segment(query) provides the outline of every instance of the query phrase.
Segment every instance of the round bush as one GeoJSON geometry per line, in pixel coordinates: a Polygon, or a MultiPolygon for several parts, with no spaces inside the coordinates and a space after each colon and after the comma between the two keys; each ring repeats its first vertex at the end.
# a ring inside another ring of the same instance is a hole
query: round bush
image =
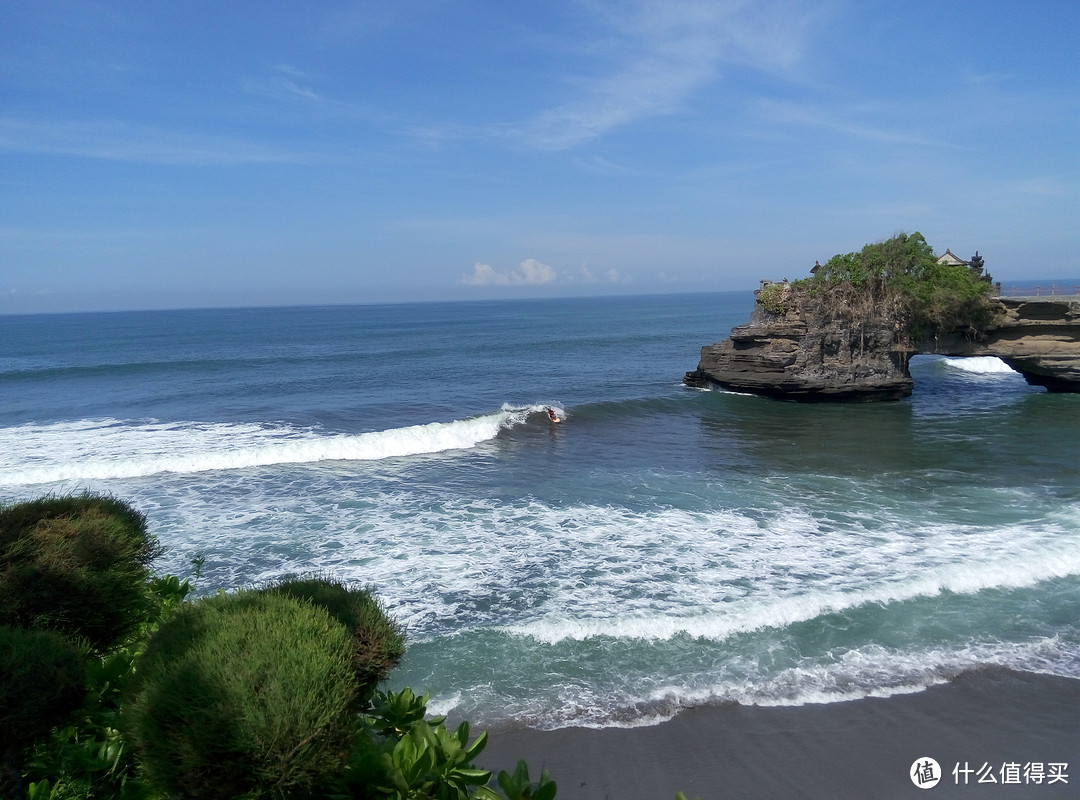
{"type": "Polygon", "coordinates": [[[0,624],[14,627],[48,629],[85,640],[94,651],[103,653],[124,642],[148,616],[151,604],[146,587],[150,574],[149,565],[162,550],[147,531],[145,517],[120,500],[105,496],[86,495],[78,497],[50,497],[0,508],[0,624]]]}
{"type": "Polygon", "coordinates": [[[353,633],[353,665],[358,683],[358,699],[363,702],[370,698],[377,686],[399,662],[405,652],[405,636],[400,626],[389,617],[373,592],[365,588],[350,586],[332,577],[290,578],[262,590],[307,601],[325,610],[353,633]]]}
{"type": "Polygon", "coordinates": [[[240,796],[283,798],[305,793],[322,777],[341,771],[353,731],[355,680],[351,665],[352,644],[349,631],[321,608],[283,595],[248,592],[193,601],[156,632],[138,663],[132,696],[125,706],[128,733],[152,781],[167,793],[190,797],[230,799],[240,796]]]}
{"type": "Polygon", "coordinates": [[[0,750],[23,749],[49,732],[52,727],[63,724],[70,715],[81,706],[85,697],[86,659],[84,651],[55,632],[0,627],[0,750]]]}

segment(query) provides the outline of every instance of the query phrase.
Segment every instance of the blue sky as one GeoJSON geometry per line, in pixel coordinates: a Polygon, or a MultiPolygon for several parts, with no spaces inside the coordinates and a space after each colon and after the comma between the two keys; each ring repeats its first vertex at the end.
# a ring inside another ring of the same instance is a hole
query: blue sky
{"type": "Polygon", "coordinates": [[[0,312],[395,301],[750,289],[762,278],[803,277],[815,262],[903,231],[921,231],[935,248],[969,258],[978,248],[995,279],[1080,277],[1080,2],[842,2],[793,2],[411,0],[339,2],[5,0],[0,5],[0,312]]]}

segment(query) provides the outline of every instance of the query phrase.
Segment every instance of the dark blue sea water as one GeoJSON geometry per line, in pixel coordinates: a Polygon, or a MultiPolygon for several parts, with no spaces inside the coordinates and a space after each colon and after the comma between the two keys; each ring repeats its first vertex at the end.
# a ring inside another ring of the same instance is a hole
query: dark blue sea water
{"type": "Polygon", "coordinates": [[[50,492],[108,491],[137,505],[168,550],[158,570],[188,576],[194,555],[207,557],[199,591],[236,587],[288,573],[329,572],[372,585],[408,631],[410,649],[390,682],[431,691],[433,708],[480,721],[542,726],[647,724],[697,704],[826,702],[916,690],[990,664],[1080,678],[1080,397],[1044,394],[994,359],[917,358],[913,398],[882,405],[803,405],[682,387],[681,376],[698,365],[699,349],[748,319],[753,300],[748,293],[690,296],[0,317],[0,501],[14,501],[50,492]],[[542,409],[550,404],[565,420],[553,426],[542,409]]]}

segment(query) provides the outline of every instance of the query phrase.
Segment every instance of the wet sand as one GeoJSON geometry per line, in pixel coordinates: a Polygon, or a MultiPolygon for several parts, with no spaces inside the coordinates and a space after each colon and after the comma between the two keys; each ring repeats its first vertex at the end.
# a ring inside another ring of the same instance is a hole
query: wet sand
{"type": "Polygon", "coordinates": [[[663,724],[632,729],[490,730],[490,742],[477,761],[487,768],[510,769],[520,757],[527,761],[534,779],[546,768],[557,783],[560,800],[672,800],[679,790],[690,799],[755,798],[778,800],[789,798],[1002,798],[1080,798],[1080,680],[994,669],[965,674],[950,682],[915,694],[793,707],[729,706],[689,709],[663,724]],[[935,787],[918,788],[910,776],[913,763],[925,756],[937,760],[943,774],[935,787]],[[1068,782],[1050,780],[1053,771],[1066,772],[1068,782]],[[979,782],[990,773],[997,783],[979,782]],[[1028,765],[1034,765],[1035,773],[1023,774],[1028,765]],[[1044,778],[1036,784],[1040,764],[1044,778]]]}

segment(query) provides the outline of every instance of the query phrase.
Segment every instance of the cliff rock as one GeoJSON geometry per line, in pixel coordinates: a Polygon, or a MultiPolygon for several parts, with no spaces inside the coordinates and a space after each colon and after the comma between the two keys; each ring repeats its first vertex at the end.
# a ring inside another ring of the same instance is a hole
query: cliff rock
{"type": "Polygon", "coordinates": [[[683,383],[697,387],[714,387],[784,399],[806,401],[871,401],[894,400],[909,396],[914,386],[907,366],[912,355],[927,353],[961,356],[996,356],[1024,375],[1028,382],[1058,392],[1080,392],[1080,299],[998,299],[997,318],[982,330],[969,330],[931,339],[913,340],[905,326],[885,313],[866,320],[836,319],[815,312],[813,305],[798,304],[782,313],[770,313],[757,301],[748,324],[733,328],[728,339],[702,348],[698,369],[687,373],[683,383]]]}
{"type": "Polygon", "coordinates": [[[1055,299],[999,298],[1002,312],[997,323],[986,328],[978,340],[971,341],[962,336],[953,336],[933,350],[928,342],[917,352],[962,356],[992,355],[998,357],[1025,377],[1029,384],[1042,386],[1053,392],[1080,392],[1080,297],[1055,299]]]}

